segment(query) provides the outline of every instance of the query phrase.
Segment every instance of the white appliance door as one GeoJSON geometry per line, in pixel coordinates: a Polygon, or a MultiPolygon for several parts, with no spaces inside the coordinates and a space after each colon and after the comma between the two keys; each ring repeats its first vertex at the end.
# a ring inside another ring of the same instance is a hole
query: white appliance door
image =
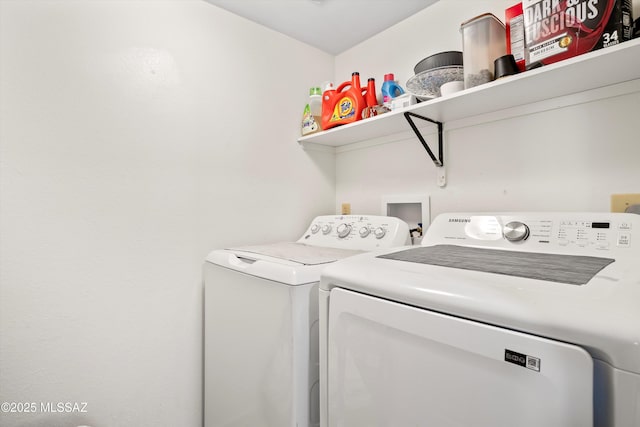
{"type": "Polygon", "coordinates": [[[328,426],[377,426],[400,427],[406,426],[463,427],[587,427],[593,425],[593,361],[587,352],[579,347],[401,304],[337,288],[330,292],[328,347],[328,426]]]}
{"type": "Polygon", "coordinates": [[[205,266],[205,322],[204,326],[205,340],[205,384],[205,427],[303,427],[319,425],[317,298],[317,283],[293,286],[256,277],[208,263],[205,266]]]}

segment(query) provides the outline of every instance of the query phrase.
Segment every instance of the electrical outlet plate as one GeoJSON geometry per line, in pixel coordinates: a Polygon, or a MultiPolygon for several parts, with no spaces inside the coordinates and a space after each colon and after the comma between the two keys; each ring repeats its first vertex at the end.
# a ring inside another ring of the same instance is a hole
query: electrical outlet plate
{"type": "Polygon", "coordinates": [[[640,205],[640,194],[636,193],[637,194],[611,194],[611,212],[624,212],[631,206],[636,205],[640,205]]]}
{"type": "Polygon", "coordinates": [[[344,215],[350,215],[351,213],[351,207],[350,203],[342,203],[341,208],[341,214],[344,215]]]}

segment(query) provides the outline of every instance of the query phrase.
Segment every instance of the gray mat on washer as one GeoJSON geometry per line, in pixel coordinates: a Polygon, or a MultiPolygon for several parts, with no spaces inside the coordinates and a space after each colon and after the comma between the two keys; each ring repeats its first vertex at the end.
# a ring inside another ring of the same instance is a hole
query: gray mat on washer
{"type": "Polygon", "coordinates": [[[542,280],[577,285],[585,284],[604,268],[615,261],[613,259],[585,256],[564,255],[500,250],[492,249],[474,248],[452,245],[437,245],[409,249],[394,253],[377,256],[381,258],[411,262],[500,274],[542,280]]]}

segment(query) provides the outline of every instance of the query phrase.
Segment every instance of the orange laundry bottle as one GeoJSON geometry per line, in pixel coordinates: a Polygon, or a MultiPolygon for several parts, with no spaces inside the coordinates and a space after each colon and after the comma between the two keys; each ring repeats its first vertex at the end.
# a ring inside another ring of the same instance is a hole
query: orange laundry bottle
{"type": "Polygon", "coordinates": [[[362,89],[363,94],[366,102],[366,106],[363,110],[362,114],[362,118],[367,118],[372,117],[378,114],[378,105],[376,92],[375,85],[375,78],[369,78],[367,83],[367,87],[362,89]]]}
{"type": "Polygon", "coordinates": [[[358,72],[353,72],[351,81],[344,82],[336,89],[331,89],[327,90],[323,93],[322,108],[322,129],[326,130],[336,126],[354,122],[362,118],[362,111],[366,106],[366,102],[362,93],[363,91],[360,84],[360,77],[358,72]]]}

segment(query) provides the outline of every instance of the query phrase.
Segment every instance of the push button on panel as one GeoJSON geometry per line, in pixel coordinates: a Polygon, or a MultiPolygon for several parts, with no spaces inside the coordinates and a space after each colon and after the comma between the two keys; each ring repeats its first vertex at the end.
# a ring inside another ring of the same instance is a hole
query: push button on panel
{"type": "Polygon", "coordinates": [[[630,242],[631,234],[626,232],[622,232],[618,234],[617,246],[622,247],[628,247],[630,246],[630,242]]]}

